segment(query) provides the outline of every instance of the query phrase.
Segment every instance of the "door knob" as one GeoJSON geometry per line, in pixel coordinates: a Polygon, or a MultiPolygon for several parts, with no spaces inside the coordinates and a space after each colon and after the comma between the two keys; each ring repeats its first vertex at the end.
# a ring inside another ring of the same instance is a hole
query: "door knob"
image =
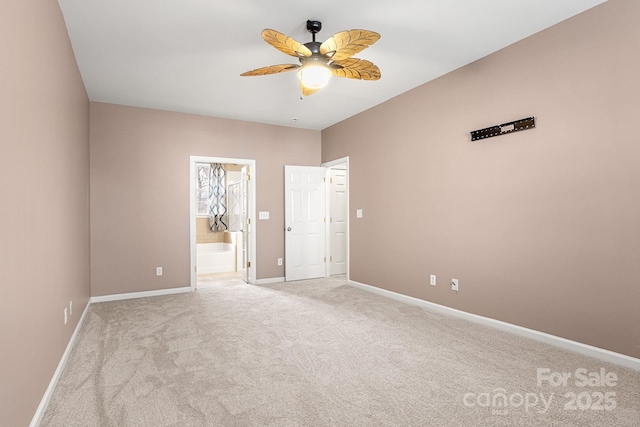
{"type": "Polygon", "coordinates": [[[289,227],[288,226],[287,231],[291,231],[291,227],[289,227]]]}

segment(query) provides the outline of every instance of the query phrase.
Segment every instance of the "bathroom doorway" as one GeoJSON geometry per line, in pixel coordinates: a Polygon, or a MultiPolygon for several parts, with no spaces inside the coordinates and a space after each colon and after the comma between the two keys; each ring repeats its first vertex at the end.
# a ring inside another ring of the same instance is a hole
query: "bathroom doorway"
{"type": "Polygon", "coordinates": [[[190,157],[190,197],[191,201],[190,214],[191,248],[191,289],[202,289],[210,286],[246,283],[254,283],[256,270],[255,251],[256,234],[252,228],[252,219],[255,215],[255,160],[194,156],[190,157]]]}

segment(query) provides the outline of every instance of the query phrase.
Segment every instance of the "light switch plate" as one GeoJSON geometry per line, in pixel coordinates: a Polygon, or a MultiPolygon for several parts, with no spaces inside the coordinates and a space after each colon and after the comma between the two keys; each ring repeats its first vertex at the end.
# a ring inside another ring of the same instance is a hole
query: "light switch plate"
{"type": "Polygon", "coordinates": [[[268,220],[269,218],[269,211],[260,211],[259,214],[259,219],[262,220],[268,220]]]}
{"type": "Polygon", "coordinates": [[[356,212],[356,218],[361,218],[363,217],[363,213],[362,209],[357,209],[356,212]]]}

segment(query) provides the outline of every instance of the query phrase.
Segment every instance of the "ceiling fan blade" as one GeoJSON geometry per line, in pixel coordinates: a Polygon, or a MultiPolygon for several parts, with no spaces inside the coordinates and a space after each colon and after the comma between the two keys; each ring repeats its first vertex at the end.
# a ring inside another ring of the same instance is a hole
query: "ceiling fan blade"
{"type": "Polygon", "coordinates": [[[260,68],[243,73],[239,76],[259,76],[284,72],[288,71],[292,71],[298,69],[301,65],[291,64],[282,64],[278,65],[274,65],[260,68]]]}
{"type": "Polygon", "coordinates": [[[304,96],[308,96],[314,93],[320,89],[314,89],[308,88],[301,83],[303,82],[300,82],[300,86],[302,93],[304,96]]]}
{"type": "Polygon", "coordinates": [[[272,29],[264,29],[261,35],[263,39],[268,43],[285,54],[297,57],[308,57],[312,55],[312,52],[305,45],[298,42],[292,38],[272,29]]]}
{"type": "Polygon", "coordinates": [[[319,51],[322,55],[326,56],[336,61],[341,61],[347,59],[373,44],[380,38],[379,34],[375,32],[367,30],[347,30],[338,32],[321,44],[319,51]]]}
{"type": "Polygon", "coordinates": [[[345,60],[332,62],[329,66],[333,74],[340,77],[365,80],[376,80],[380,79],[381,75],[380,69],[376,65],[369,61],[356,58],[350,58],[345,60]]]}

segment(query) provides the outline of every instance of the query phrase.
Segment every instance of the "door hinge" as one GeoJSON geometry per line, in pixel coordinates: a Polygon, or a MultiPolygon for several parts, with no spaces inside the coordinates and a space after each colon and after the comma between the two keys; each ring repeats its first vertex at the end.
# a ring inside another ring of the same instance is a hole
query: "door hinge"
{"type": "Polygon", "coordinates": [[[194,266],[194,273],[197,273],[197,266],[194,266]]]}
{"type": "Polygon", "coordinates": [[[326,257],[324,257],[324,261],[326,264],[326,257]]]}
{"type": "Polygon", "coordinates": [[[332,262],[332,256],[330,256],[330,262],[332,262]]]}
{"type": "Polygon", "coordinates": [[[251,175],[249,172],[247,175],[247,181],[251,181],[251,175]]]}
{"type": "Polygon", "coordinates": [[[247,218],[247,224],[251,224],[251,218],[247,218]]]}
{"type": "Polygon", "coordinates": [[[333,178],[330,178],[330,182],[332,185],[333,181],[333,178]]]}
{"type": "Polygon", "coordinates": [[[326,177],[323,177],[323,182],[327,183],[326,182],[326,177]]]}
{"type": "Polygon", "coordinates": [[[248,261],[246,267],[249,268],[251,267],[251,263],[252,262],[248,261]]]}

